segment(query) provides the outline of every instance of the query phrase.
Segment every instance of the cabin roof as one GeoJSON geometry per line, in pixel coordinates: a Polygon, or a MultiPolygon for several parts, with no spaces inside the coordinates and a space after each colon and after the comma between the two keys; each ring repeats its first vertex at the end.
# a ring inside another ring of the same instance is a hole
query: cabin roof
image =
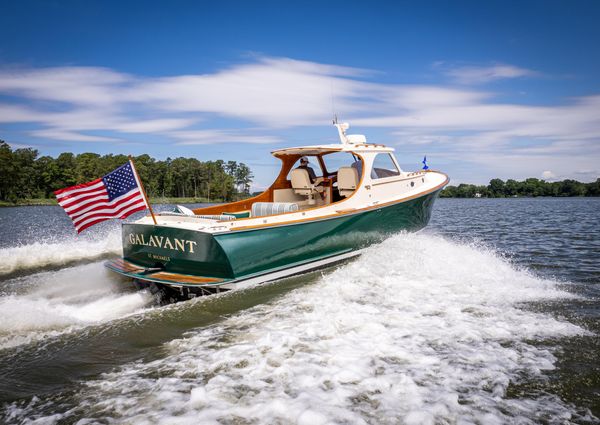
{"type": "Polygon", "coordinates": [[[276,156],[289,155],[315,155],[327,153],[338,152],[394,152],[393,148],[378,144],[372,144],[368,143],[364,144],[352,144],[348,143],[346,144],[339,144],[319,145],[296,147],[285,148],[272,151],[272,155],[276,156]]]}

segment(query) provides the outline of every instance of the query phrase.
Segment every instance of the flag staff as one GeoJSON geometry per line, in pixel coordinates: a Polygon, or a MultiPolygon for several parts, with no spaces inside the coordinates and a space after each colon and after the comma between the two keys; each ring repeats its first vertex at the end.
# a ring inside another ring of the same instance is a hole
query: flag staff
{"type": "Polygon", "coordinates": [[[130,155],[128,155],[129,161],[131,164],[134,174],[141,189],[144,199],[152,217],[154,224],[157,225],[157,222],[154,213],[150,204],[148,200],[146,192],[144,187],[135,167],[135,165],[133,161],[133,157],[130,155]]]}

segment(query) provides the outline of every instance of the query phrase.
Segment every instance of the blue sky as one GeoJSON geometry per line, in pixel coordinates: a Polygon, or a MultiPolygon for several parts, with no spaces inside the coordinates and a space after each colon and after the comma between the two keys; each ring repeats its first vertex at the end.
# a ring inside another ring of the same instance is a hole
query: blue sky
{"type": "Polygon", "coordinates": [[[278,163],[268,152],[277,147],[337,141],[336,129],[331,125],[332,110],[356,132],[367,136],[368,140],[395,146],[400,164],[406,169],[418,168],[425,153],[432,168],[448,172],[454,182],[486,183],[493,177],[595,180],[600,176],[600,1],[333,2],[139,1],[0,1],[0,137],[16,148],[30,146],[52,156],[64,151],[80,152],[149,154],[157,158],[184,156],[244,161],[255,171],[255,189],[267,186],[277,172],[278,163]]]}

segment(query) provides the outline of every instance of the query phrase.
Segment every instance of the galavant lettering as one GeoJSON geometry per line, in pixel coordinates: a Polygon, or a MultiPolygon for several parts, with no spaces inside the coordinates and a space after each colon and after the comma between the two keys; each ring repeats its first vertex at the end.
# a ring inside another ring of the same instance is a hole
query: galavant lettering
{"type": "Polygon", "coordinates": [[[128,236],[129,243],[132,245],[140,245],[160,248],[192,253],[194,253],[194,248],[197,244],[197,242],[183,239],[171,238],[163,236],[152,235],[151,234],[147,240],[145,234],[136,234],[130,233],[128,236]]]}

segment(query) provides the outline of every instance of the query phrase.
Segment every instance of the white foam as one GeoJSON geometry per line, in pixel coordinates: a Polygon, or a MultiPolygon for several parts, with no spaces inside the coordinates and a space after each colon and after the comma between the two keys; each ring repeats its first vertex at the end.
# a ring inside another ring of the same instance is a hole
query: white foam
{"type": "Polygon", "coordinates": [[[0,249],[0,276],[31,269],[35,270],[51,266],[59,266],[83,260],[93,260],[111,254],[121,254],[121,241],[119,232],[115,231],[105,236],[101,236],[96,240],[85,239],[69,240],[54,242],[35,242],[30,244],[0,249]]]}
{"type": "Polygon", "coordinates": [[[137,292],[129,293],[120,291],[117,284],[100,263],[67,268],[56,272],[42,273],[27,277],[27,288],[19,293],[4,296],[0,298],[0,349],[8,348],[77,330],[89,325],[101,323],[116,319],[138,311],[150,303],[152,299],[146,292],[137,292]]]}
{"type": "Polygon", "coordinates": [[[573,419],[574,408],[555,396],[530,395],[512,399],[506,396],[508,383],[522,379],[542,379],[545,371],[553,369],[556,359],[548,349],[537,347],[529,341],[583,334],[587,332],[572,324],[520,307],[526,302],[570,297],[553,284],[516,269],[484,248],[455,244],[439,237],[422,235],[399,235],[369,249],[361,258],[318,280],[315,284],[301,287],[272,302],[241,312],[218,324],[191,332],[188,337],[170,342],[166,358],[147,363],[133,363],[86,384],[79,397],[86,410],[74,409],[64,415],[93,416],[90,412],[101,412],[103,422],[111,417],[125,423],[217,424],[243,418],[250,422],[314,424],[337,423],[360,424],[377,423],[433,424],[438,423],[535,423],[542,417],[573,419]]]}

